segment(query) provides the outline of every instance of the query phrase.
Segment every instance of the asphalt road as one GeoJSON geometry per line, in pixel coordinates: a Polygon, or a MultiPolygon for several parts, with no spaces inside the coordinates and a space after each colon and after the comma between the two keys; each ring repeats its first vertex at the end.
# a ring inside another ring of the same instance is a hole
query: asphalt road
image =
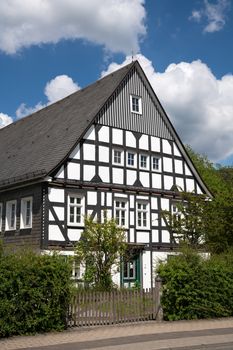
{"type": "MultiPolygon", "coordinates": [[[[221,329],[212,329],[191,331],[179,332],[173,332],[157,334],[151,334],[128,336],[105,339],[93,340],[82,342],[77,342],[69,343],[38,347],[30,347],[31,350],[86,350],[90,349],[95,350],[156,350],[160,349],[178,350],[202,350],[206,349],[221,350],[233,350],[233,328],[223,328],[221,329]]],[[[24,350],[28,350],[28,348],[24,348],[24,350]]]]}

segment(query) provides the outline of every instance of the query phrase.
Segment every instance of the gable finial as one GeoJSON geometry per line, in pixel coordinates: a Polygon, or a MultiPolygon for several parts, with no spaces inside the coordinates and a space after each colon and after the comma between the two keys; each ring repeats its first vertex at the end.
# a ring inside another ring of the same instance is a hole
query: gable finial
{"type": "Polygon", "coordinates": [[[131,55],[132,61],[133,63],[134,59],[134,54],[133,50],[131,51],[132,57],[131,55]]]}

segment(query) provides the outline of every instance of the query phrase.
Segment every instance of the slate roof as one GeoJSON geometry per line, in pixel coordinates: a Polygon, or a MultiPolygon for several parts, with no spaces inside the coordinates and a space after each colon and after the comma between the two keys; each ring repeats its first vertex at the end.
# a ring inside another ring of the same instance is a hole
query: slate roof
{"type": "Polygon", "coordinates": [[[22,181],[42,178],[51,172],[56,166],[62,162],[78,140],[85,132],[95,117],[136,62],[133,62],[128,65],[109,75],[97,81],[93,84],[31,115],[0,129],[0,188],[13,183],[17,183],[22,181]]]}

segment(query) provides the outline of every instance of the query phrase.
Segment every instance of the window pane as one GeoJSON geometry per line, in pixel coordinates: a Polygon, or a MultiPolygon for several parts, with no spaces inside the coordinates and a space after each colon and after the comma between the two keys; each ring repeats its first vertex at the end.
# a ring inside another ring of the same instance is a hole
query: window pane
{"type": "Polygon", "coordinates": [[[70,197],[70,203],[74,203],[75,199],[74,197],[70,197]]]}

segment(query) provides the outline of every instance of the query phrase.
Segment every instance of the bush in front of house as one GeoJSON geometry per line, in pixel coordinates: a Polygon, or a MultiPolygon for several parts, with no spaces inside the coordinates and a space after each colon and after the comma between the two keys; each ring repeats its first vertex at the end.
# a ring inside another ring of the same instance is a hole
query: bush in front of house
{"type": "Polygon", "coordinates": [[[54,330],[61,330],[66,328],[66,322],[68,306],[70,301],[72,287],[71,274],[71,265],[69,261],[58,255],[48,256],[50,255],[38,255],[31,252],[18,252],[20,253],[0,254],[0,337],[4,337],[19,334],[24,334],[54,330]]]}
{"type": "Polygon", "coordinates": [[[163,281],[163,287],[162,304],[165,320],[178,320],[223,317],[228,317],[233,316],[233,257],[231,252],[218,256],[214,256],[204,259],[195,252],[187,250],[181,254],[171,258],[167,263],[161,263],[158,269],[158,272],[163,281]]]}

